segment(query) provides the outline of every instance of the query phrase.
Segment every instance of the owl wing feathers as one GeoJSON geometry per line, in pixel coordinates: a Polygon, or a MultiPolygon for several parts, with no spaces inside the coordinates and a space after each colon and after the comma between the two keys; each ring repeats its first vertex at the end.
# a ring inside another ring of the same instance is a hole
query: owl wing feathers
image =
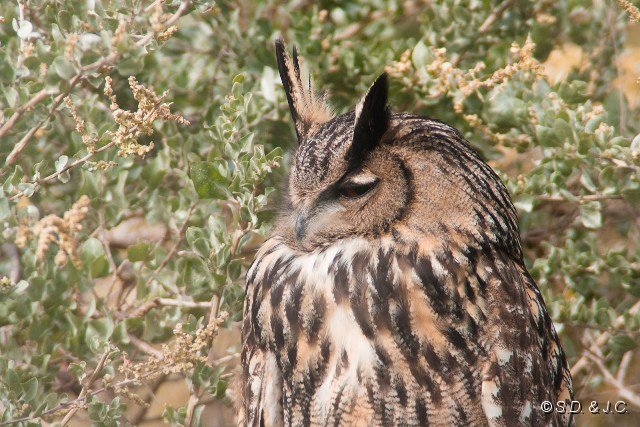
{"type": "MultiPolygon", "coordinates": [[[[242,376],[241,405],[238,412],[238,426],[260,427],[267,426],[279,426],[283,425],[282,391],[283,387],[281,373],[278,368],[275,355],[259,343],[259,327],[256,314],[259,310],[261,301],[258,297],[263,293],[259,292],[260,285],[252,283],[255,276],[248,276],[243,316],[242,339],[243,347],[241,356],[242,360],[242,376]]],[[[256,262],[253,267],[260,263],[256,262]]]]}
{"type": "Polygon", "coordinates": [[[238,425],[255,427],[268,426],[283,426],[282,389],[282,377],[276,363],[275,357],[272,352],[262,350],[255,346],[243,354],[243,364],[246,368],[243,394],[244,406],[238,420],[238,425]]]}
{"type": "Polygon", "coordinates": [[[493,342],[482,370],[481,403],[490,426],[524,425],[533,424],[572,425],[572,421],[565,415],[554,413],[546,414],[541,411],[541,403],[548,400],[555,406],[556,402],[572,398],[570,372],[552,322],[545,308],[543,298],[535,283],[524,266],[507,257],[498,257],[494,264],[500,272],[497,276],[493,295],[501,295],[501,299],[492,301],[489,331],[493,342]]]}

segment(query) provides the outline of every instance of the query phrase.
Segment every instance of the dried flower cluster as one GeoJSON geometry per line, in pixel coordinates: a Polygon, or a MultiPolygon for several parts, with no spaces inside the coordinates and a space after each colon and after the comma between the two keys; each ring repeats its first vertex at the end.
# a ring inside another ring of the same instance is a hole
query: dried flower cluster
{"type": "Polygon", "coordinates": [[[154,7],[154,11],[150,18],[151,27],[156,36],[155,37],[158,42],[163,42],[169,39],[178,30],[177,26],[173,25],[167,28],[165,23],[171,16],[172,14],[164,13],[161,2],[157,2],[154,7]]]}
{"type": "Polygon", "coordinates": [[[113,167],[118,166],[118,162],[101,160],[96,162],[91,161],[87,161],[86,164],[88,170],[91,171],[103,171],[109,169],[113,167]]]}
{"type": "Polygon", "coordinates": [[[12,289],[15,285],[15,284],[9,277],[5,276],[4,276],[0,278],[0,294],[8,291],[12,289]]]}
{"type": "Polygon", "coordinates": [[[118,104],[112,86],[112,80],[109,76],[105,80],[104,94],[108,97],[111,102],[110,108],[115,121],[120,127],[114,132],[108,132],[108,136],[113,139],[118,147],[118,156],[125,157],[136,155],[143,157],[154,148],[153,143],[142,145],[137,141],[140,136],[153,134],[153,124],[156,119],[176,122],[183,125],[190,125],[189,121],[180,115],[171,113],[170,108],[171,103],[166,102],[167,93],[166,91],[159,96],[152,90],[146,88],[137,82],[133,75],[129,79],[129,85],[138,104],[138,110],[134,112],[122,109],[118,104]]]}
{"type": "Polygon", "coordinates": [[[79,116],[76,108],[73,102],[68,95],[64,100],[65,104],[70,111],[74,120],[76,125],[75,130],[81,134],[83,143],[87,148],[90,154],[91,153],[95,152],[95,146],[98,139],[96,135],[90,135],[86,130],[85,123],[83,119],[79,116]]]}
{"type": "Polygon", "coordinates": [[[531,40],[527,40],[521,48],[516,42],[511,45],[510,53],[516,59],[513,63],[497,70],[487,77],[483,78],[479,77],[480,73],[486,69],[486,63],[478,62],[474,67],[468,70],[463,70],[455,66],[449,59],[445,48],[431,48],[432,61],[424,69],[425,73],[410,73],[413,66],[411,56],[412,52],[408,50],[401,55],[400,60],[387,67],[386,71],[390,74],[403,79],[412,79],[414,84],[422,86],[429,84],[430,88],[429,93],[431,98],[438,98],[445,95],[452,98],[454,109],[457,113],[462,114],[465,120],[474,128],[483,134],[490,140],[498,144],[517,145],[530,143],[530,138],[523,134],[513,135],[494,132],[477,114],[464,114],[463,102],[468,97],[474,94],[481,95],[480,90],[486,91],[503,86],[519,72],[530,73],[531,78],[539,78],[543,76],[541,64],[533,56],[535,45],[531,40]]]}
{"type": "Polygon", "coordinates": [[[117,46],[122,41],[123,37],[126,33],[126,27],[127,29],[126,21],[122,20],[121,20],[115,32],[111,39],[111,43],[113,46],[117,46]]]}
{"type": "Polygon", "coordinates": [[[69,259],[76,265],[80,265],[81,263],[77,253],[79,243],[76,234],[84,228],[81,223],[85,218],[89,210],[90,198],[83,194],[61,218],[56,215],[48,215],[37,222],[32,229],[26,222],[19,225],[15,242],[18,247],[25,247],[28,240],[37,239],[36,254],[36,258],[39,260],[43,259],[46,252],[52,244],[56,244],[58,248],[54,261],[57,266],[62,266],[66,264],[69,259]]]}
{"type": "Polygon", "coordinates": [[[618,2],[623,9],[628,13],[629,17],[632,22],[640,22],[640,10],[635,6],[628,1],[626,0],[618,0],[618,2]]]}
{"type": "Polygon", "coordinates": [[[156,36],[156,40],[160,42],[164,42],[166,41],[171,37],[178,31],[178,27],[174,25],[169,27],[165,30],[161,32],[156,36]]]}
{"type": "Polygon", "coordinates": [[[71,33],[66,40],[65,51],[65,58],[69,60],[73,60],[73,58],[74,52],[79,40],[79,37],[77,33],[71,33]]]}
{"type": "Polygon", "coordinates": [[[408,74],[411,70],[412,66],[411,58],[412,50],[405,50],[401,55],[399,60],[394,62],[390,66],[385,67],[385,71],[389,74],[393,76],[403,76],[408,74]]]}
{"type": "MultiPolygon", "coordinates": [[[[489,76],[481,79],[478,75],[487,68],[485,62],[479,62],[472,68],[466,71],[456,67],[447,57],[447,50],[443,48],[431,48],[432,60],[425,68],[426,73],[414,73],[411,77],[411,70],[414,65],[411,60],[411,51],[407,50],[401,55],[400,60],[387,67],[386,71],[390,74],[400,78],[414,80],[413,84],[431,86],[429,97],[436,98],[446,95],[453,99],[454,110],[458,113],[463,114],[463,103],[465,99],[473,94],[479,94],[480,89],[489,90],[504,85],[519,72],[530,72],[534,79],[542,76],[542,65],[532,56],[536,45],[528,39],[522,47],[515,43],[512,44],[510,51],[514,58],[515,62],[495,71],[489,76]]],[[[509,135],[494,133],[476,114],[462,115],[471,126],[483,133],[490,139],[495,142],[503,143],[514,138],[509,135]]],[[[527,143],[527,136],[521,135],[518,141],[509,141],[516,144],[527,143]]]]}
{"type": "MultiPolygon", "coordinates": [[[[127,379],[136,379],[138,383],[143,380],[152,380],[161,376],[176,373],[186,372],[192,369],[196,362],[205,362],[207,358],[207,352],[220,326],[229,315],[223,311],[216,319],[199,328],[193,333],[184,332],[182,323],[177,324],[174,329],[174,339],[172,345],[162,344],[162,355],[152,356],[147,360],[136,363],[129,360],[126,355],[123,355],[123,362],[118,371],[124,374],[127,379]]],[[[121,388],[116,391],[122,392],[121,388]]]]}

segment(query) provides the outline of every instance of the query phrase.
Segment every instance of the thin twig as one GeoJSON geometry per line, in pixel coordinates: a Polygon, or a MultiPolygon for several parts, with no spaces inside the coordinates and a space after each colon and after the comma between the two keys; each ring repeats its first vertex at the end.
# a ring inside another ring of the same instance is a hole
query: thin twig
{"type": "MultiPolygon", "coordinates": [[[[78,400],[84,400],[87,395],[88,391],[93,384],[97,379],[105,364],[112,349],[108,348],[104,353],[99,361],[98,365],[96,367],[86,383],[84,384],[80,393],[78,396],[78,400]]],[[[72,407],[62,420],[60,425],[63,427],[67,425],[71,419],[75,414],[79,408],[77,405],[72,407]]]]}
{"type": "Polygon", "coordinates": [[[129,339],[132,344],[137,348],[147,354],[155,357],[161,360],[163,353],[155,348],[145,341],[129,333],[129,339]]]}
{"type": "Polygon", "coordinates": [[[53,408],[43,412],[38,416],[26,416],[2,422],[0,422],[0,427],[12,425],[37,419],[41,419],[54,414],[64,409],[82,404],[90,397],[100,394],[110,389],[125,387],[141,383],[142,380],[157,374],[163,371],[166,367],[162,367],[147,372],[140,377],[133,378],[121,381],[115,384],[103,387],[90,392],[87,392],[85,396],[77,398],[71,401],[60,404],[53,408]]]}
{"type": "Polygon", "coordinates": [[[145,286],[148,286],[152,281],[156,279],[157,275],[167,266],[171,259],[175,254],[183,239],[185,231],[188,225],[189,221],[196,206],[195,202],[194,204],[190,206],[183,224],[178,231],[178,235],[174,244],[159,266],[154,271],[151,276],[146,282],[145,286]]]}
{"type": "Polygon", "coordinates": [[[149,421],[149,419],[145,419],[148,411],[151,406],[151,402],[154,398],[157,391],[162,384],[166,381],[168,377],[166,374],[156,380],[152,381],[148,388],[148,392],[147,396],[141,398],[146,402],[146,405],[136,407],[132,412],[131,417],[130,415],[131,424],[135,426],[139,425],[143,421],[149,421]]]}
{"type": "MultiPolygon", "coordinates": [[[[29,130],[14,147],[8,156],[5,162],[5,165],[9,166],[13,164],[19,155],[24,149],[28,143],[38,130],[44,126],[53,116],[64,99],[82,78],[82,74],[77,74],[69,83],[69,87],[62,93],[56,97],[47,116],[29,130]]],[[[34,100],[32,99],[25,105],[34,100]]]]}
{"type": "MultiPolygon", "coordinates": [[[[133,308],[129,307],[122,316],[131,317],[141,317],[153,308],[161,305],[174,306],[179,303],[185,307],[189,306],[185,304],[194,305],[189,308],[207,308],[200,305],[205,303],[188,302],[188,301],[159,298],[154,299],[134,308],[129,312],[133,308]],[[160,304],[159,300],[164,300],[165,304],[160,304]]],[[[187,227],[197,203],[193,203],[187,212],[184,222],[178,231],[178,234],[175,242],[161,263],[153,272],[146,282],[144,286],[148,287],[154,279],[155,281],[158,274],[167,266],[171,259],[177,252],[178,248],[182,242],[187,227]]]]}
{"type": "Polygon", "coordinates": [[[230,354],[226,356],[221,357],[211,362],[214,366],[217,366],[222,364],[226,364],[226,363],[239,358],[240,357],[240,353],[236,352],[237,353],[230,354]]]}
{"type": "Polygon", "coordinates": [[[160,306],[178,307],[189,308],[210,308],[212,303],[208,302],[201,302],[185,300],[180,300],[165,298],[156,298],[156,304],[160,306]]]}
{"type": "MultiPolygon", "coordinates": [[[[193,390],[190,395],[187,406],[185,421],[185,427],[191,427],[196,408],[200,403],[203,396],[203,390],[199,387],[194,386],[193,390]]],[[[220,299],[218,295],[214,294],[209,304],[210,308],[210,312],[207,321],[207,325],[215,321],[218,317],[219,313],[220,299]]],[[[214,349],[213,344],[208,352],[207,359],[210,360],[214,349]]]]}
{"type": "Polygon", "coordinates": [[[378,10],[369,14],[363,19],[346,27],[346,29],[339,33],[335,35],[334,40],[335,41],[349,40],[351,39],[368,25],[373,22],[385,16],[387,12],[382,10],[378,10]]]}
{"type": "Polygon", "coordinates": [[[615,388],[621,397],[638,408],[640,408],[640,395],[629,389],[612,375],[602,361],[602,354],[595,354],[589,353],[588,356],[595,364],[601,372],[606,382],[610,385],[615,388]]]}
{"type": "Polygon", "coordinates": [[[623,196],[618,194],[592,194],[590,195],[575,195],[576,199],[572,200],[566,197],[559,195],[538,195],[537,197],[539,200],[553,202],[574,202],[593,201],[612,200],[616,200],[623,199],[623,196]]]}
{"type": "Polygon", "coordinates": [[[191,427],[192,425],[196,407],[199,405],[201,396],[199,392],[197,393],[192,393],[189,398],[187,406],[185,420],[185,424],[184,422],[185,427],[191,427]]]}
{"type": "Polygon", "coordinates": [[[24,104],[17,108],[10,118],[0,127],[0,138],[2,138],[15,124],[22,115],[26,112],[32,109],[36,105],[43,100],[49,95],[49,91],[47,89],[43,89],[38,92],[28,101],[24,104]]]}
{"type": "Polygon", "coordinates": [[[616,377],[618,381],[622,382],[625,378],[632,359],[634,355],[633,352],[627,352],[623,356],[619,365],[618,370],[616,377]]]}
{"type": "MultiPolygon", "coordinates": [[[[108,303],[115,285],[118,280],[118,268],[113,257],[106,233],[106,222],[104,212],[105,204],[101,204],[98,210],[98,220],[99,218],[98,233],[99,239],[105,252],[110,269],[112,273],[112,280],[105,298],[105,301],[108,303]]],[[[105,175],[102,170],[100,173],[100,197],[102,200],[105,183],[105,175]]]]}
{"type": "MultiPolygon", "coordinates": [[[[32,181],[31,184],[37,186],[41,184],[55,179],[69,170],[77,166],[85,163],[97,154],[102,152],[117,144],[115,139],[104,146],[89,152],[88,154],[72,163],[67,165],[59,171],[57,171],[44,178],[32,181]]],[[[127,129],[127,134],[135,134],[138,129],[139,125],[135,125],[127,129]]],[[[24,190],[10,197],[9,200],[12,201],[24,195],[24,190]]],[[[146,116],[150,116],[156,108],[155,106],[151,111],[146,114],[146,116]]]]}
{"type": "Polygon", "coordinates": [[[495,9],[493,13],[490,14],[479,28],[478,30],[478,34],[481,35],[487,32],[490,28],[504,13],[514,2],[514,0],[505,0],[495,9]]]}
{"type": "MultiPolygon", "coordinates": [[[[44,178],[37,180],[33,181],[32,184],[37,185],[48,182],[54,180],[64,173],[73,168],[77,166],[85,163],[97,154],[102,152],[114,146],[116,142],[112,141],[107,144],[86,155],[61,169],[61,170],[51,174],[44,178]]],[[[11,201],[13,201],[23,196],[25,191],[20,191],[8,199],[11,201]]]]}
{"type": "MultiPolygon", "coordinates": [[[[577,373],[584,369],[588,366],[588,353],[599,353],[601,348],[609,341],[610,336],[610,332],[603,332],[593,343],[589,349],[585,351],[578,361],[571,367],[571,375],[575,377],[577,373]]],[[[638,301],[626,312],[633,317],[640,309],[640,301],[638,301]]],[[[613,324],[618,327],[624,325],[624,315],[618,316],[613,324]]]]}
{"type": "Polygon", "coordinates": [[[640,334],[640,330],[634,330],[622,328],[608,327],[592,324],[583,324],[570,321],[564,321],[563,324],[573,327],[585,329],[602,331],[607,332],[611,334],[625,334],[634,335],[640,334]]]}

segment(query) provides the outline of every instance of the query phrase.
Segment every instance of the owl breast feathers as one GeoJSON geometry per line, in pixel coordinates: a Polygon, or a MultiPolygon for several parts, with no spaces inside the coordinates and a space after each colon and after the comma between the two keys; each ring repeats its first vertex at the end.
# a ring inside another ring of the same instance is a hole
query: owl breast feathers
{"type": "Polygon", "coordinates": [[[240,425],[258,426],[355,425],[445,425],[565,425],[573,422],[555,413],[543,413],[540,403],[572,399],[571,380],[565,357],[541,295],[524,265],[515,210],[500,179],[455,129],[441,122],[408,114],[391,114],[387,105],[387,78],[383,73],[351,112],[335,117],[322,98],[303,82],[296,52],[289,58],[281,40],[276,45],[278,64],[295,126],[299,146],[291,165],[286,202],[271,238],[261,247],[248,273],[243,328],[240,425]]]}

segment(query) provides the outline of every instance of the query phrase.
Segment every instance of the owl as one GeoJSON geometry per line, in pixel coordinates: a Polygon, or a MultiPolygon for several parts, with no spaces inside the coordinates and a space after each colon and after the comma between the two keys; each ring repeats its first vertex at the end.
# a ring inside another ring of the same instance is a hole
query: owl
{"type": "Polygon", "coordinates": [[[263,244],[247,274],[242,337],[240,426],[340,426],[565,425],[573,422],[566,415],[541,411],[542,402],[556,403],[572,399],[571,377],[563,351],[541,294],[523,262],[516,210],[502,181],[455,128],[439,121],[411,114],[390,113],[387,74],[381,74],[351,112],[335,116],[322,95],[303,79],[295,47],[290,57],[282,41],[276,41],[277,62],[297,136],[298,147],[292,158],[284,205],[271,237],[263,244]]]}

